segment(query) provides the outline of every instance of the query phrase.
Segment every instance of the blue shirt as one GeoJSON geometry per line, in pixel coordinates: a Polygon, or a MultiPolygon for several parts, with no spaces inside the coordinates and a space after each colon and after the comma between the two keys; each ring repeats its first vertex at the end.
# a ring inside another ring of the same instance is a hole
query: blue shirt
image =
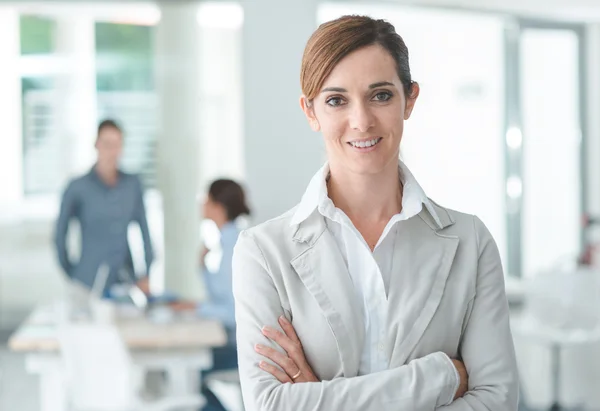
{"type": "Polygon", "coordinates": [[[230,222],[221,227],[221,237],[220,242],[222,249],[222,256],[219,268],[215,271],[210,271],[205,266],[202,272],[208,295],[208,301],[199,305],[199,312],[202,316],[212,318],[220,321],[229,329],[235,329],[235,319],[234,300],[232,288],[232,265],[233,251],[239,235],[239,231],[234,222],[230,222]]]}
{"type": "Polygon", "coordinates": [[[142,186],[137,176],[120,172],[116,185],[110,186],[103,182],[93,168],[89,173],[70,182],[64,192],[55,233],[55,244],[60,264],[65,272],[70,278],[81,282],[89,287],[93,285],[98,269],[102,264],[106,264],[110,270],[104,289],[105,293],[112,285],[124,281],[135,281],[132,258],[127,239],[128,227],[131,222],[137,222],[140,227],[144,244],[146,266],[148,270],[154,257],[144,207],[142,186]],[[78,219],[81,229],[81,255],[79,261],[70,261],[66,241],[70,219],[78,219]],[[122,278],[124,272],[129,278],[122,278]]]}

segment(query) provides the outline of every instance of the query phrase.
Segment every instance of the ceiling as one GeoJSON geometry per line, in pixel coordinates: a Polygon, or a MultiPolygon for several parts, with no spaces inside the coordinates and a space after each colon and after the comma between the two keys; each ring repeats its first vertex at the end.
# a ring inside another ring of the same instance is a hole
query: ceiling
{"type": "MultiPolygon", "coordinates": [[[[438,7],[454,9],[515,14],[526,17],[569,21],[592,22],[600,22],[600,0],[381,0],[379,2],[430,7],[438,7]]],[[[157,6],[162,1],[166,2],[181,1],[194,1],[192,0],[170,0],[148,1],[95,0],[89,1],[73,0],[51,1],[0,0],[0,4],[15,5],[29,12],[50,15],[66,13],[76,14],[85,13],[93,9],[95,13],[112,18],[116,16],[139,16],[141,20],[156,18],[157,6]]],[[[335,1],[356,2],[356,0],[332,0],[335,1]]],[[[258,0],[240,0],[239,3],[258,0]]],[[[361,2],[373,4],[374,0],[361,2]]],[[[220,2],[226,0],[215,0],[220,2]]]]}

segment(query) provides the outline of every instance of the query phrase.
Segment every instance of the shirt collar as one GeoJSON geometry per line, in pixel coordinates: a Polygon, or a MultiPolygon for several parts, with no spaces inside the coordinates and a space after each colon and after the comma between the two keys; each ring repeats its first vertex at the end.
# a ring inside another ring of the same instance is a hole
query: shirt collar
{"type": "MultiPolygon", "coordinates": [[[[423,204],[439,226],[443,226],[431,202],[426,195],[424,191],[406,165],[400,160],[399,165],[400,177],[403,183],[402,213],[398,216],[406,212],[411,216],[420,213],[423,204]]],[[[301,223],[307,219],[319,206],[327,201],[332,201],[328,198],[326,180],[329,173],[329,164],[325,163],[323,167],[313,176],[291,221],[291,225],[296,225],[301,223]]]]}
{"type": "Polygon", "coordinates": [[[90,170],[88,174],[88,177],[97,183],[103,186],[104,187],[111,189],[118,186],[122,181],[124,175],[122,171],[119,169],[117,170],[118,176],[117,183],[113,186],[107,185],[100,177],[97,171],[96,170],[96,165],[94,165],[90,170]]]}

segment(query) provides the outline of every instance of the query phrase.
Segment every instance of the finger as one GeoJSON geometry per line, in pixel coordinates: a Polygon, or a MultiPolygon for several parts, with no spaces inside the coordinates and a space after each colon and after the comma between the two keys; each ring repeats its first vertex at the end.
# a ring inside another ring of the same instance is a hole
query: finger
{"type": "Polygon", "coordinates": [[[276,342],[295,363],[301,368],[305,368],[306,363],[306,359],[304,356],[304,352],[300,343],[295,342],[289,337],[283,333],[270,327],[263,327],[263,334],[268,338],[276,342]]]}
{"type": "Polygon", "coordinates": [[[283,315],[279,317],[279,323],[287,336],[294,342],[300,345],[300,341],[291,322],[284,316],[283,315]]]}
{"type": "Polygon", "coordinates": [[[263,334],[268,338],[277,343],[280,347],[284,349],[288,355],[293,350],[295,343],[285,334],[279,331],[265,325],[262,330],[263,334]]]}
{"type": "Polygon", "coordinates": [[[263,370],[269,373],[275,377],[279,382],[284,383],[291,383],[293,382],[289,376],[284,372],[278,368],[264,361],[259,362],[259,367],[263,370]]]}
{"type": "Polygon", "coordinates": [[[299,370],[299,368],[293,360],[286,355],[277,350],[273,348],[257,344],[255,347],[255,351],[261,355],[269,359],[282,368],[285,373],[289,376],[293,376],[297,374],[299,370]]]}

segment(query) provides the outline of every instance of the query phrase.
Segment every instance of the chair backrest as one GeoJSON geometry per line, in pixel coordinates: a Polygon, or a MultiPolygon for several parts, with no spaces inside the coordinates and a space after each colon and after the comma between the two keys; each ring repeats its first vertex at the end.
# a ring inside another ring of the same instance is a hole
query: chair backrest
{"type": "Polygon", "coordinates": [[[569,271],[541,273],[529,281],[526,288],[526,298],[527,314],[534,318],[542,325],[561,329],[565,331],[574,331],[598,334],[600,330],[600,272],[588,270],[569,271]]]}
{"type": "Polygon", "coordinates": [[[119,411],[130,409],[135,400],[135,392],[131,357],[116,327],[106,324],[74,323],[76,324],[64,324],[59,327],[59,341],[66,371],[68,392],[71,405],[77,410],[119,411]]]}

